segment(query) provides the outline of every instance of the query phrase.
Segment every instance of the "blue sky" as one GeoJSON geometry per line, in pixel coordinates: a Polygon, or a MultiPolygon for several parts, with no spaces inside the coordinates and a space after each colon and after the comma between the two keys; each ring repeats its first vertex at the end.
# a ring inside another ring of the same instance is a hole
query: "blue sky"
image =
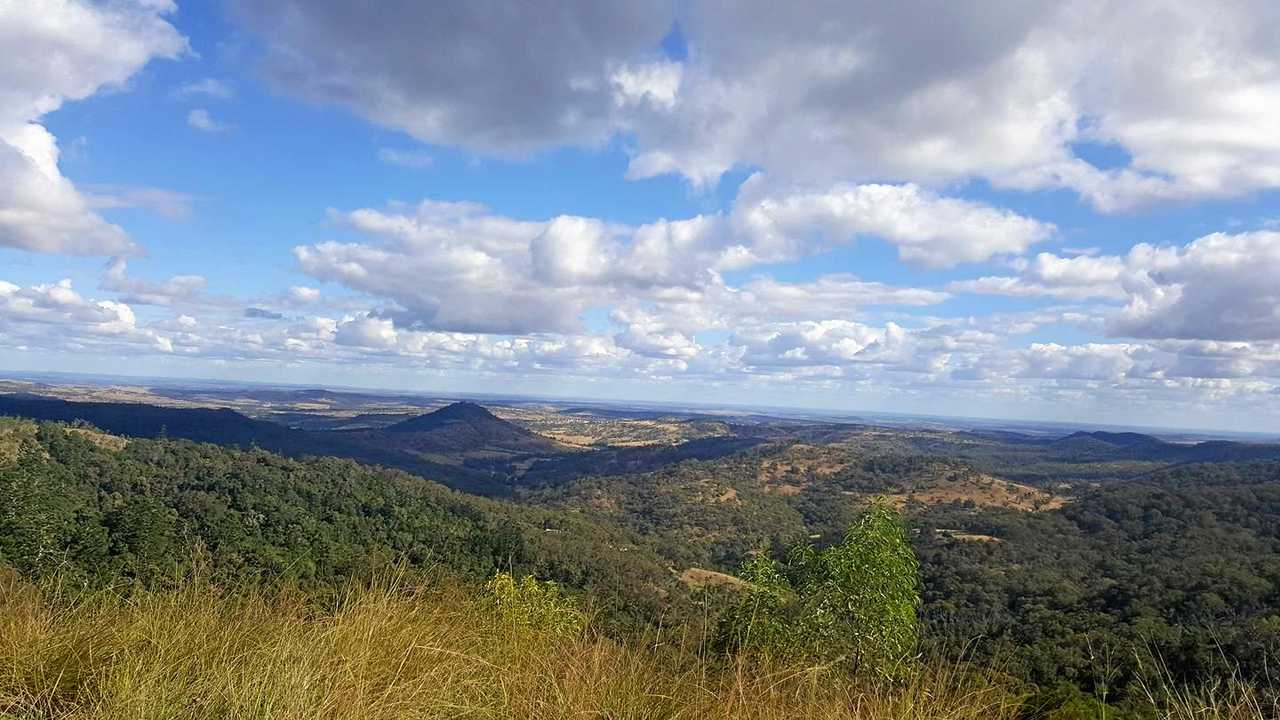
{"type": "Polygon", "coordinates": [[[372,15],[351,2],[45,2],[0,8],[0,50],[19,60],[0,72],[0,233],[0,367],[470,391],[778,405],[1262,430],[1280,429],[1280,98],[1279,12],[1267,2],[1240,2],[1214,13],[1191,3],[999,3],[928,13],[862,2],[778,14],[770,3],[390,4],[372,15]]]}

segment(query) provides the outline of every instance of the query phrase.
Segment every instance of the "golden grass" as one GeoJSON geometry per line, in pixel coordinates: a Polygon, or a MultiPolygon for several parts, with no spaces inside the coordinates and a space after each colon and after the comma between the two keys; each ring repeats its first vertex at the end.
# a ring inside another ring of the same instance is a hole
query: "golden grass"
{"type": "MultiPolygon", "coordinates": [[[[1020,696],[996,675],[973,672],[962,665],[928,664],[896,684],[861,684],[830,670],[812,667],[764,667],[744,661],[714,661],[700,657],[696,642],[654,634],[622,643],[588,630],[568,635],[512,623],[483,601],[455,587],[393,580],[348,588],[328,608],[292,591],[227,593],[198,580],[172,591],[117,596],[38,589],[9,575],[0,575],[0,718],[129,719],[278,718],[282,719],[483,718],[732,719],[999,720],[1017,718],[1020,696]]],[[[1224,693],[1152,696],[1161,716],[1183,720],[1259,720],[1267,716],[1254,695],[1243,685],[1224,693]]]]}
{"type": "Polygon", "coordinates": [[[318,609],[300,595],[286,592],[225,594],[200,582],[166,593],[144,593],[123,599],[104,594],[76,598],[41,592],[10,577],[0,582],[0,716],[43,718],[361,718],[638,718],[898,718],[999,719],[1015,717],[1016,699],[993,684],[970,680],[956,668],[935,668],[891,688],[859,688],[820,668],[758,668],[743,662],[714,664],[656,635],[630,643],[617,643],[589,630],[569,638],[504,622],[490,609],[456,589],[426,589],[389,582],[350,590],[330,609],[318,609]]]}

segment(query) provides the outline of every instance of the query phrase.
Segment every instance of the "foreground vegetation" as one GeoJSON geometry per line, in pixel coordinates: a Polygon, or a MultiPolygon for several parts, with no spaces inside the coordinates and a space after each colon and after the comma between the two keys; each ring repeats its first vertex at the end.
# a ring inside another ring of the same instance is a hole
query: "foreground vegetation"
{"type": "MultiPolygon", "coordinates": [[[[709,650],[704,638],[655,630],[622,642],[600,634],[590,622],[542,622],[538,604],[503,604],[510,594],[466,590],[454,583],[400,579],[348,586],[330,603],[320,604],[305,594],[289,590],[227,592],[198,578],[164,591],[82,593],[30,584],[9,573],[0,579],[0,716],[30,718],[361,718],[821,718],[999,720],[1033,716],[1035,698],[1006,676],[957,664],[919,663],[893,680],[857,679],[827,665],[771,664],[743,655],[724,657],[709,650]]],[[[1259,719],[1274,716],[1247,687],[1237,686],[1171,695],[1155,693],[1140,717],[1259,719]]],[[[1045,717],[1101,717],[1094,713],[1045,717]]]]}

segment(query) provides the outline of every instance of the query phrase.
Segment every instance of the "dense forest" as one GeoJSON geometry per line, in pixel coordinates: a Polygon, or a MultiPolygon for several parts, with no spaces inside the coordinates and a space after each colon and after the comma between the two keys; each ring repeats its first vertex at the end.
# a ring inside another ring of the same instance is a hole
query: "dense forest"
{"type": "Polygon", "coordinates": [[[1188,464],[1139,479],[1092,489],[1055,512],[1029,514],[1009,510],[938,506],[916,515],[926,598],[924,616],[933,638],[953,644],[969,642],[988,659],[1000,655],[1038,683],[1069,682],[1091,689],[1130,687],[1139,669],[1138,656],[1152,651],[1183,679],[1228,676],[1237,671],[1266,682],[1280,647],[1280,463],[1188,464]]]}
{"type": "Polygon", "coordinates": [[[535,574],[577,588],[591,587],[595,596],[618,612],[654,617],[662,594],[678,590],[660,559],[625,533],[565,513],[524,508],[465,495],[413,475],[326,457],[291,459],[260,449],[242,450],[171,439],[125,441],[86,429],[0,418],[0,559],[32,575],[52,575],[90,585],[132,580],[145,586],[174,581],[194,562],[205,562],[215,577],[232,584],[282,580],[323,588],[349,576],[373,573],[397,562],[480,580],[498,570],[535,574]]]}
{"type": "Polygon", "coordinates": [[[1104,483],[1088,482],[1050,491],[995,479],[965,462],[920,454],[863,454],[862,450],[787,447],[756,450],[719,460],[682,462],[651,473],[590,478],[529,492],[525,499],[617,522],[648,538],[674,564],[732,571],[757,547],[780,553],[799,542],[832,543],[867,504],[877,499],[898,499],[909,522],[923,577],[925,641],[936,653],[959,653],[1006,665],[1020,676],[1048,688],[1064,683],[1089,693],[1132,691],[1141,671],[1141,659],[1155,653],[1181,681],[1241,674],[1265,682],[1280,650],[1280,461],[1179,464],[1132,478],[1104,483]]]}

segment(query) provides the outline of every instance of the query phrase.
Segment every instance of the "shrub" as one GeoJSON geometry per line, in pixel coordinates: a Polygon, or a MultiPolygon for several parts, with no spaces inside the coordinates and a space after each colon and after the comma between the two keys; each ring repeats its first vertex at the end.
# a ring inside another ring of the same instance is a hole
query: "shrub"
{"type": "Polygon", "coordinates": [[[541,581],[527,575],[517,579],[510,574],[503,572],[495,575],[485,585],[486,595],[497,611],[499,616],[513,625],[534,628],[559,636],[571,636],[580,632],[585,624],[585,617],[571,598],[565,596],[557,584],[549,581],[541,581]]]}
{"type": "Polygon", "coordinates": [[[775,658],[847,665],[853,671],[887,676],[895,674],[914,653],[918,639],[920,595],[917,562],[897,512],[879,504],[868,510],[849,530],[841,543],[820,551],[807,544],[793,549],[784,564],[759,553],[744,564],[741,577],[751,585],[744,599],[728,613],[721,627],[721,640],[731,649],[757,652],[775,658]]]}

